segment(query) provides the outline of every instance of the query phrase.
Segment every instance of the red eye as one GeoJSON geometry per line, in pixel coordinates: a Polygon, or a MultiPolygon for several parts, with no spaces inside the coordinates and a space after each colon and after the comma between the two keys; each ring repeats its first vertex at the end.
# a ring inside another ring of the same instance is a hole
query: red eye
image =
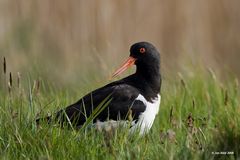
{"type": "Polygon", "coordinates": [[[140,50],[140,53],[145,53],[146,52],[145,48],[140,48],[139,52],[140,50]]]}

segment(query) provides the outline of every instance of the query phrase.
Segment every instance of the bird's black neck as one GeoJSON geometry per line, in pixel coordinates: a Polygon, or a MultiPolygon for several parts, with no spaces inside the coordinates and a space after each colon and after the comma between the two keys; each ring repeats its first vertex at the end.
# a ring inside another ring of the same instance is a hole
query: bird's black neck
{"type": "Polygon", "coordinates": [[[130,85],[135,86],[140,92],[149,102],[153,102],[153,100],[157,97],[160,92],[161,84],[161,79],[160,68],[159,63],[146,64],[140,63],[141,64],[137,64],[136,63],[137,67],[136,73],[133,74],[121,80],[114,83],[114,84],[119,83],[126,83],[130,85]],[[156,66],[153,65],[155,64],[156,66]]]}
{"type": "Polygon", "coordinates": [[[137,69],[135,74],[138,78],[142,80],[150,86],[153,91],[153,92],[158,93],[160,92],[161,84],[160,65],[159,67],[159,65],[155,65],[147,64],[149,65],[143,64],[139,64],[138,66],[137,64],[137,69]]]}

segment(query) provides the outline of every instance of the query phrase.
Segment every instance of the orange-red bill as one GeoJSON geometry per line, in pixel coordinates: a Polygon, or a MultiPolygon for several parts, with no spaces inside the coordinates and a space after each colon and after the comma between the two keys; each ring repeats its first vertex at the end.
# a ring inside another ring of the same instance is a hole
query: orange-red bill
{"type": "Polygon", "coordinates": [[[134,64],[136,60],[136,59],[130,56],[123,64],[118,70],[116,70],[112,76],[112,78],[117,76],[121,74],[123,72],[128,68],[133,65],[134,65],[134,64]]]}

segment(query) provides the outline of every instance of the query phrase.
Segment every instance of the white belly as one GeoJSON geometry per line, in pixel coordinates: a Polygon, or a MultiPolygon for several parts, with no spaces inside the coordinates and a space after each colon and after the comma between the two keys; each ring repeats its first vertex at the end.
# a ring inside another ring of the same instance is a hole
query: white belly
{"type": "Polygon", "coordinates": [[[156,115],[157,115],[159,110],[161,98],[161,97],[158,93],[158,97],[155,99],[154,99],[152,103],[147,101],[140,93],[139,96],[135,99],[142,101],[146,106],[146,110],[140,115],[138,120],[136,124],[131,128],[131,132],[135,131],[139,131],[141,135],[148,132],[152,126],[153,123],[156,115]]]}

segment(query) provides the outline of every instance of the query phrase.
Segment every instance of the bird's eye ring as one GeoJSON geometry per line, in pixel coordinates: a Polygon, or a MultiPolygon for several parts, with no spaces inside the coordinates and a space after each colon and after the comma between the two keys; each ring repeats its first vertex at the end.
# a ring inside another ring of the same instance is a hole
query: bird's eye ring
{"type": "Polygon", "coordinates": [[[145,53],[146,52],[145,48],[140,48],[139,52],[140,50],[140,53],[145,53]]]}

